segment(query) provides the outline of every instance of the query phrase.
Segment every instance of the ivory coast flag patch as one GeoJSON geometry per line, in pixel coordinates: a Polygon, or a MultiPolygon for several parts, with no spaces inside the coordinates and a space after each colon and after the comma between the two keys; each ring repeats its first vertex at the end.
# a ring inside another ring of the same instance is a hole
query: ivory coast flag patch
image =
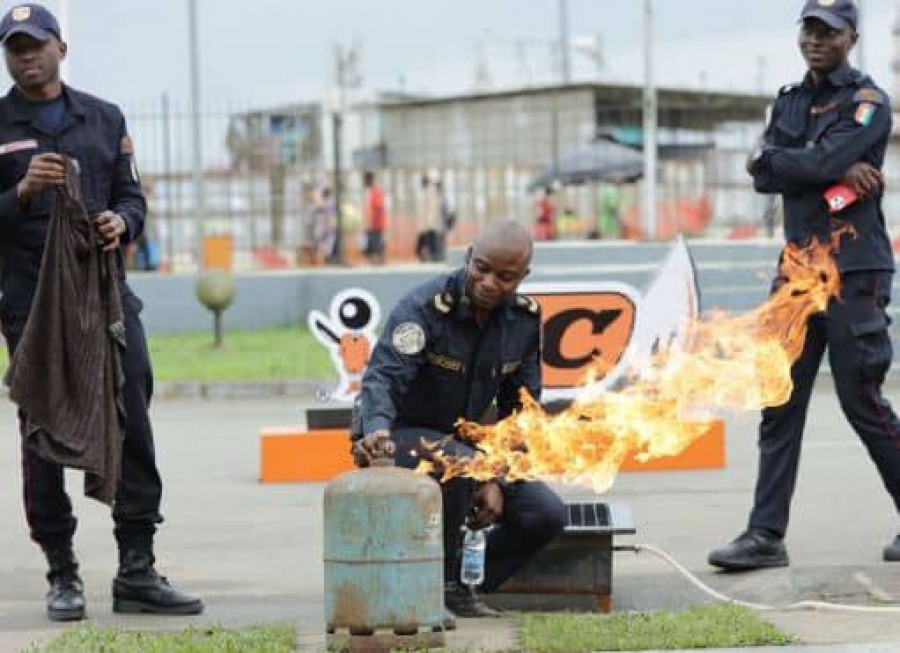
{"type": "Polygon", "coordinates": [[[873,104],[868,102],[861,102],[858,106],[855,113],[855,121],[859,124],[863,126],[869,125],[873,117],[877,107],[873,104]]]}

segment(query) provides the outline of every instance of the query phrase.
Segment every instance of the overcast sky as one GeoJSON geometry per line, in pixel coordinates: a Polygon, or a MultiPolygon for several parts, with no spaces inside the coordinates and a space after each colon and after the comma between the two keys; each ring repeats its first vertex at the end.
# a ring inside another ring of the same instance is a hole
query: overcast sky
{"type": "MultiPolygon", "coordinates": [[[[558,36],[558,0],[198,0],[200,31],[202,93],[205,103],[237,102],[264,105],[275,102],[317,99],[330,82],[334,44],[361,42],[364,54],[362,71],[367,89],[401,89],[437,94],[462,92],[472,87],[480,50],[495,85],[510,85],[550,74],[550,42],[558,36]]],[[[659,84],[774,93],[780,85],[798,79],[803,70],[795,42],[801,0],[656,0],[657,78],[659,84]]],[[[188,51],[187,0],[68,0],[67,40],[70,46],[68,80],[75,86],[98,94],[133,109],[157,102],[164,91],[174,98],[188,97],[188,51]]],[[[594,62],[578,53],[572,55],[575,77],[639,83],[643,78],[642,40],[643,0],[568,0],[572,38],[601,35],[606,66],[599,72],[594,62]]],[[[898,0],[863,0],[866,69],[890,92],[894,91],[890,70],[893,47],[891,30],[897,15],[898,0]]],[[[60,0],[51,0],[46,6],[58,11],[60,0]]]]}

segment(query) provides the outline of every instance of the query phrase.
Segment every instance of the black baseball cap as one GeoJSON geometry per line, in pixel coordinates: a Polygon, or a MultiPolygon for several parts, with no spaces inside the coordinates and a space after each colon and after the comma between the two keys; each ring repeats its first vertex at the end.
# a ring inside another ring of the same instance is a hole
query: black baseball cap
{"type": "Polygon", "coordinates": [[[858,10],[854,0],[806,0],[801,15],[801,20],[809,18],[818,18],[833,28],[841,30],[848,29],[856,30],[858,19],[858,10]]]}
{"type": "Polygon", "coordinates": [[[61,36],[59,22],[49,10],[39,4],[21,4],[10,9],[0,20],[0,43],[4,44],[13,36],[17,34],[25,34],[36,40],[44,42],[54,36],[59,40],[61,36]]]}

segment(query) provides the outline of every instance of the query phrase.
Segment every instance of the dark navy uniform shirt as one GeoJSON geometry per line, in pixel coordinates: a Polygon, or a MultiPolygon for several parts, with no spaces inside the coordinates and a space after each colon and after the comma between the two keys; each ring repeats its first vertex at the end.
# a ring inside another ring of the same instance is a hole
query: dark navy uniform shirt
{"type": "MultiPolygon", "coordinates": [[[[122,112],[114,105],[68,87],[63,86],[64,111],[56,129],[47,124],[46,103],[30,103],[14,88],[0,100],[0,247],[2,303],[4,308],[27,312],[36,285],[49,221],[53,191],[49,190],[35,197],[23,208],[18,201],[16,187],[25,175],[32,155],[50,152],[64,154],[76,160],[80,171],[82,197],[89,216],[94,216],[107,209],[122,215],[128,229],[122,240],[127,243],[141,233],[146,212],[146,205],[133,161],[133,148],[122,112]]],[[[120,253],[119,270],[124,271],[120,253]]]]}
{"type": "Polygon", "coordinates": [[[541,391],[540,316],[537,302],[526,296],[518,295],[508,304],[498,307],[482,325],[478,323],[464,290],[464,269],[435,279],[415,289],[402,299],[390,314],[364,374],[358,403],[361,435],[381,429],[420,427],[451,433],[458,418],[477,422],[496,398],[498,417],[503,418],[519,406],[519,389],[524,387],[538,400],[541,391]]]}
{"type": "MultiPolygon", "coordinates": [[[[830,74],[821,86],[816,88],[809,73],[801,83],[784,87],[774,104],[770,121],[765,132],[763,149],[754,178],[754,186],[760,193],[782,193],[784,206],[784,229],[787,242],[805,244],[813,235],[826,242],[830,237],[830,222],[827,204],[823,198],[825,191],[839,181],[854,163],[862,161],[881,169],[891,130],[892,116],[888,97],[869,77],[846,64],[830,74]]],[[[881,207],[882,191],[860,200],[836,215],[854,226],[858,234],[857,239],[843,238],[838,254],[838,264],[842,272],[869,270],[894,271],[892,251],[881,207]]]]}

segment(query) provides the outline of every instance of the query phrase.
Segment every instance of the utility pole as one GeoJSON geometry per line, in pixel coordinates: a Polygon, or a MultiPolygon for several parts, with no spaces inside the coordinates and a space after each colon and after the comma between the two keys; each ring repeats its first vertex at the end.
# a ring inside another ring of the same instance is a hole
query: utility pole
{"type": "Polygon", "coordinates": [[[340,45],[335,45],[335,105],[332,112],[333,179],[335,210],[335,236],[331,258],[333,263],[340,264],[344,263],[342,204],[343,199],[342,186],[342,166],[341,159],[342,137],[342,114],[344,99],[343,87],[344,83],[345,65],[343,49],[340,45]]]}
{"type": "Polygon", "coordinates": [[[188,0],[189,52],[191,123],[192,149],[192,177],[195,206],[195,228],[199,238],[202,237],[202,225],[205,213],[205,194],[202,164],[202,151],[200,97],[200,73],[197,0],[188,0]]]}
{"type": "MultiPolygon", "coordinates": [[[[558,87],[551,90],[551,111],[550,134],[551,157],[554,175],[559,175],[560,165],[560,132],[559,99],[560,89],[558,87]]],[[[558,48],[560,44],[554,44],[558,48]]],[[[551,50],[553,49],[553,45],[551,45],[551,50]]]]}
{"type": "Polygon", "coordinates": [[[654,19],[653,0],[644,0],[644,54],[645,74],[643,100],[643,143],[644,165],[644,206],[648,239],[653,240],[657,235],[657,173],[657,110],[657,96],[654,77],[654,19]]]}
{"type": "Polygon", "coordinates": [[[164,213],[166,224],[166,246],[168,258],[170,265],[170,270],[174,270],[175,259],[174,242],[174,226],[173,222],[175,194],[173,190],[176,186],[172,169],[171,138],[170,118],[171,114],[168,93],[164,92],[161,99],[162,125],[163,165],[164,170],[163,177],[165,184],[166,193],[164,206],[166,207],[164,213]]]}
{"type": "MultiPolygon", "coordinates": [[[[69,37],[69,32],[70,26],[69,21],[68,0],[58,0],[57,17],[61,32],[62,40],[68,41],[69,37]]],[[[60,64],[60,75],[63,81],[69,83],[68,74],[69,70],[68,59],[64,58],[60,64]]]]}
{"type": "Polygon", "coordinates": [[[568,85],[571,81],[571,69],[570,46],[569,29],[568,6],[567,0],[558,0],[559,22],[559,46],[560,60],[561,80],[563,85],[568,85]]]}
{"type": "Polygon", "coordinates": [[[757,65],[757,87],[756,91],[761,95],[765,95],[767,92],[767,85],[766,78],[768,66],[768,62],[765,56],[759,54],[756,61],[757,65]]]}
{"type": "Polygon", "coordinates": [[[336,212],[336,230],[334,247],[332,257],[334,263],[341,264],[345,263],[344,254],[343,221],[341,208],[343,199],[341,150],[342,146],[343,113],[346,100],[345,94],[348,89],[361,87],[362,81],[359,66],[360,48],[359,44],[345,50],[339,43],[335,48],[335,77],[336,81],[335,104],[332,114],[332,126],[334,193],[336,212]]]}
{"type": "Polygon", "coordinates": [[[864,14],[863,0],[857,0],[858,14],[858,22],[857,29],[859,34],[856,49],[857,58],[856,63],[857,68],[862,71],[866,71],[865,44],[865,30],[863,27],[864,14]]]}
{"type": "Polygon", "coordinates": [[[558,88],[552,92],[551,144],[553,168],[559,175],[560,161],[560,147],[561,135],[559,98],[560,90],[568,85],[571,81],[570,41],[568,19],[568,0],[558,0],[559,39],[556,48],[559,59],[560,82],[558,88]]]}

